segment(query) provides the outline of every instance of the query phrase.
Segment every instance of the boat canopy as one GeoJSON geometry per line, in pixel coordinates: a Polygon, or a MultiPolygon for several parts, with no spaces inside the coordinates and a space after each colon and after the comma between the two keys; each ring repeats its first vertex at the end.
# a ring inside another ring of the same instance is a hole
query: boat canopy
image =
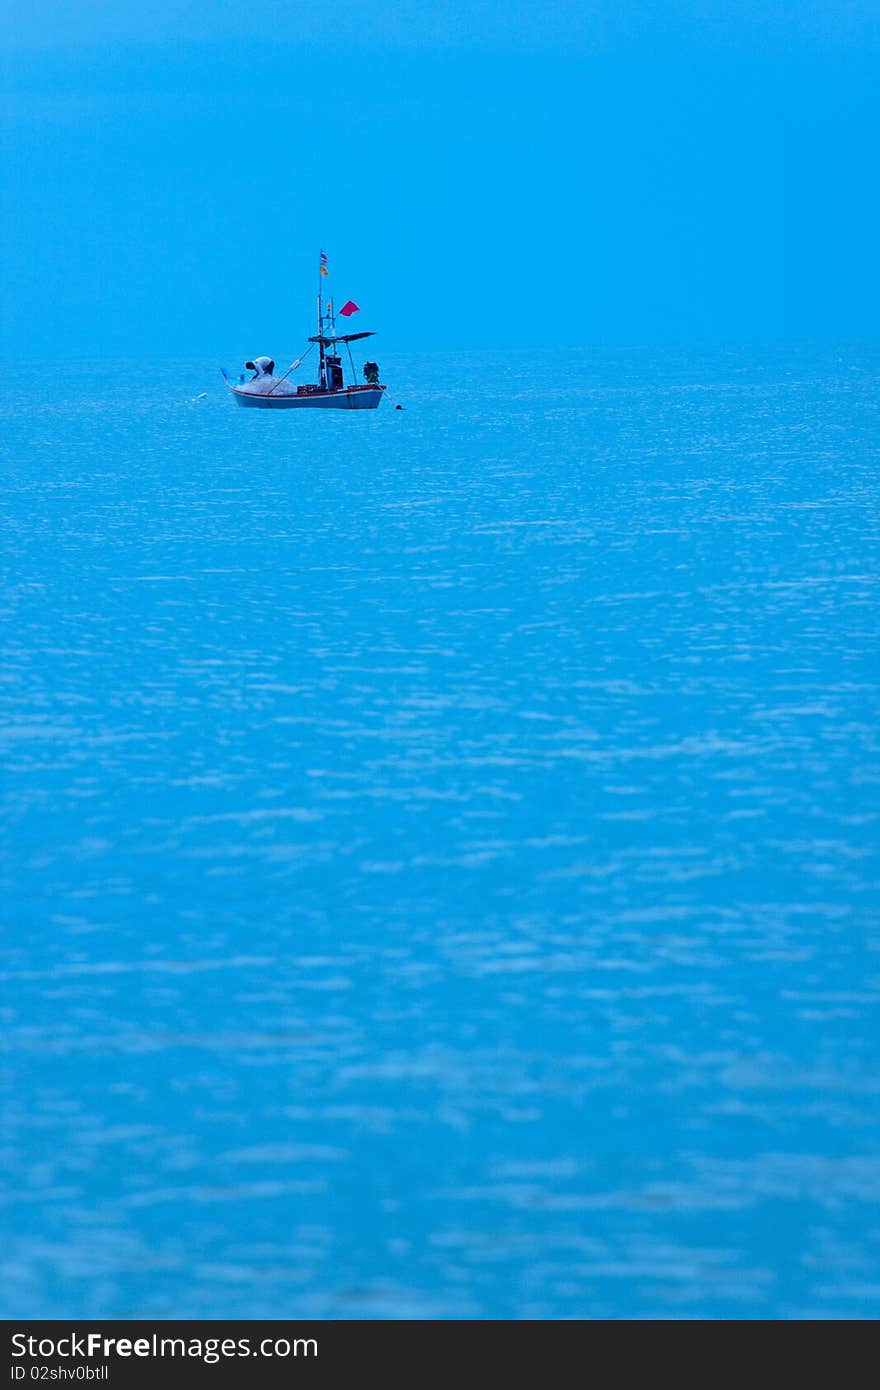
{"type": "Polygon", "coordinates": [[[338,343],[348,343],[371,336],[375,335],[373,331],[367,331],[347,335],[329,336],[318,335],[310,337],[308,341],[313,343],[317,343],[325,347],[331,345],[338,343]]]}

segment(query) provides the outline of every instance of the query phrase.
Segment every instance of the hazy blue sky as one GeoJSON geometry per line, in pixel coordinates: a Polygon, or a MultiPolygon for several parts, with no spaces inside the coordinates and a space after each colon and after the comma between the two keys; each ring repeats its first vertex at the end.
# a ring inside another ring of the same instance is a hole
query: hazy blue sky
{"type": "Polygon", "coordinates": [[[17,9],[2,0],[1,354],[284,353],[311,331],[317,250],[329,251],[336,296],[353,296],[393,347],[875,336],[878,322],[880,1],[684,0],[537,0],[530,4],[338,0],[328,6],[156,0],[128,7],[124,0],[39,0],[17,9]]]}

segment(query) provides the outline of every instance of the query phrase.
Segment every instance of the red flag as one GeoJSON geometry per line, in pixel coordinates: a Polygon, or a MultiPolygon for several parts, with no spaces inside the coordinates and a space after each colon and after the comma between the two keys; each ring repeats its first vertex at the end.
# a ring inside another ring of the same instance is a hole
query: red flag
{"type": "Polygon", "coordinates": [[[339,313],[343,316],[348,317],[359,311],[359,307],[353,301],[349,300],[340,308],[339,313]]]}

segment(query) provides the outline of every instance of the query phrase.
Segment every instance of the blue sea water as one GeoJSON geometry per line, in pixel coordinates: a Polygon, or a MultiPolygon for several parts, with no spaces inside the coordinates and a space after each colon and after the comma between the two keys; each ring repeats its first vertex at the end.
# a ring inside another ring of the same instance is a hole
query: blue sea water
{"type": "Polygon", "coordinates": [[[416,354],[380,361],[404,412],[280,414],[236,410],[210,361],[81,363],[33,379],[16,367],[3,394],[2,805],[4,827],[2,1312],[8,1317],[876,1317],[880,1311],[880,1108],[878,504],[880,346],[416,354]]]}

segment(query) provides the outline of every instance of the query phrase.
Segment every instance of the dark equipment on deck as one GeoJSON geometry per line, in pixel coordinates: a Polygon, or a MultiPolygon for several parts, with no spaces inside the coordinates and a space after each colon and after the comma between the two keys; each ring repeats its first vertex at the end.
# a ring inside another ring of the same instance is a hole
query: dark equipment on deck
{"type": "Polygon", "coordinates": [[[342,390],[344,385],[342,364],[340,356],[332,354],[325,354],[325,361],[327,384],[327,390],[342,390]]]}
{"type": "Polygon", "coordinates": [[[378,364],[373,361],[364,362],[363,371],[364,380],[369,384],[379,384],[379,371],[378,364]]]}

